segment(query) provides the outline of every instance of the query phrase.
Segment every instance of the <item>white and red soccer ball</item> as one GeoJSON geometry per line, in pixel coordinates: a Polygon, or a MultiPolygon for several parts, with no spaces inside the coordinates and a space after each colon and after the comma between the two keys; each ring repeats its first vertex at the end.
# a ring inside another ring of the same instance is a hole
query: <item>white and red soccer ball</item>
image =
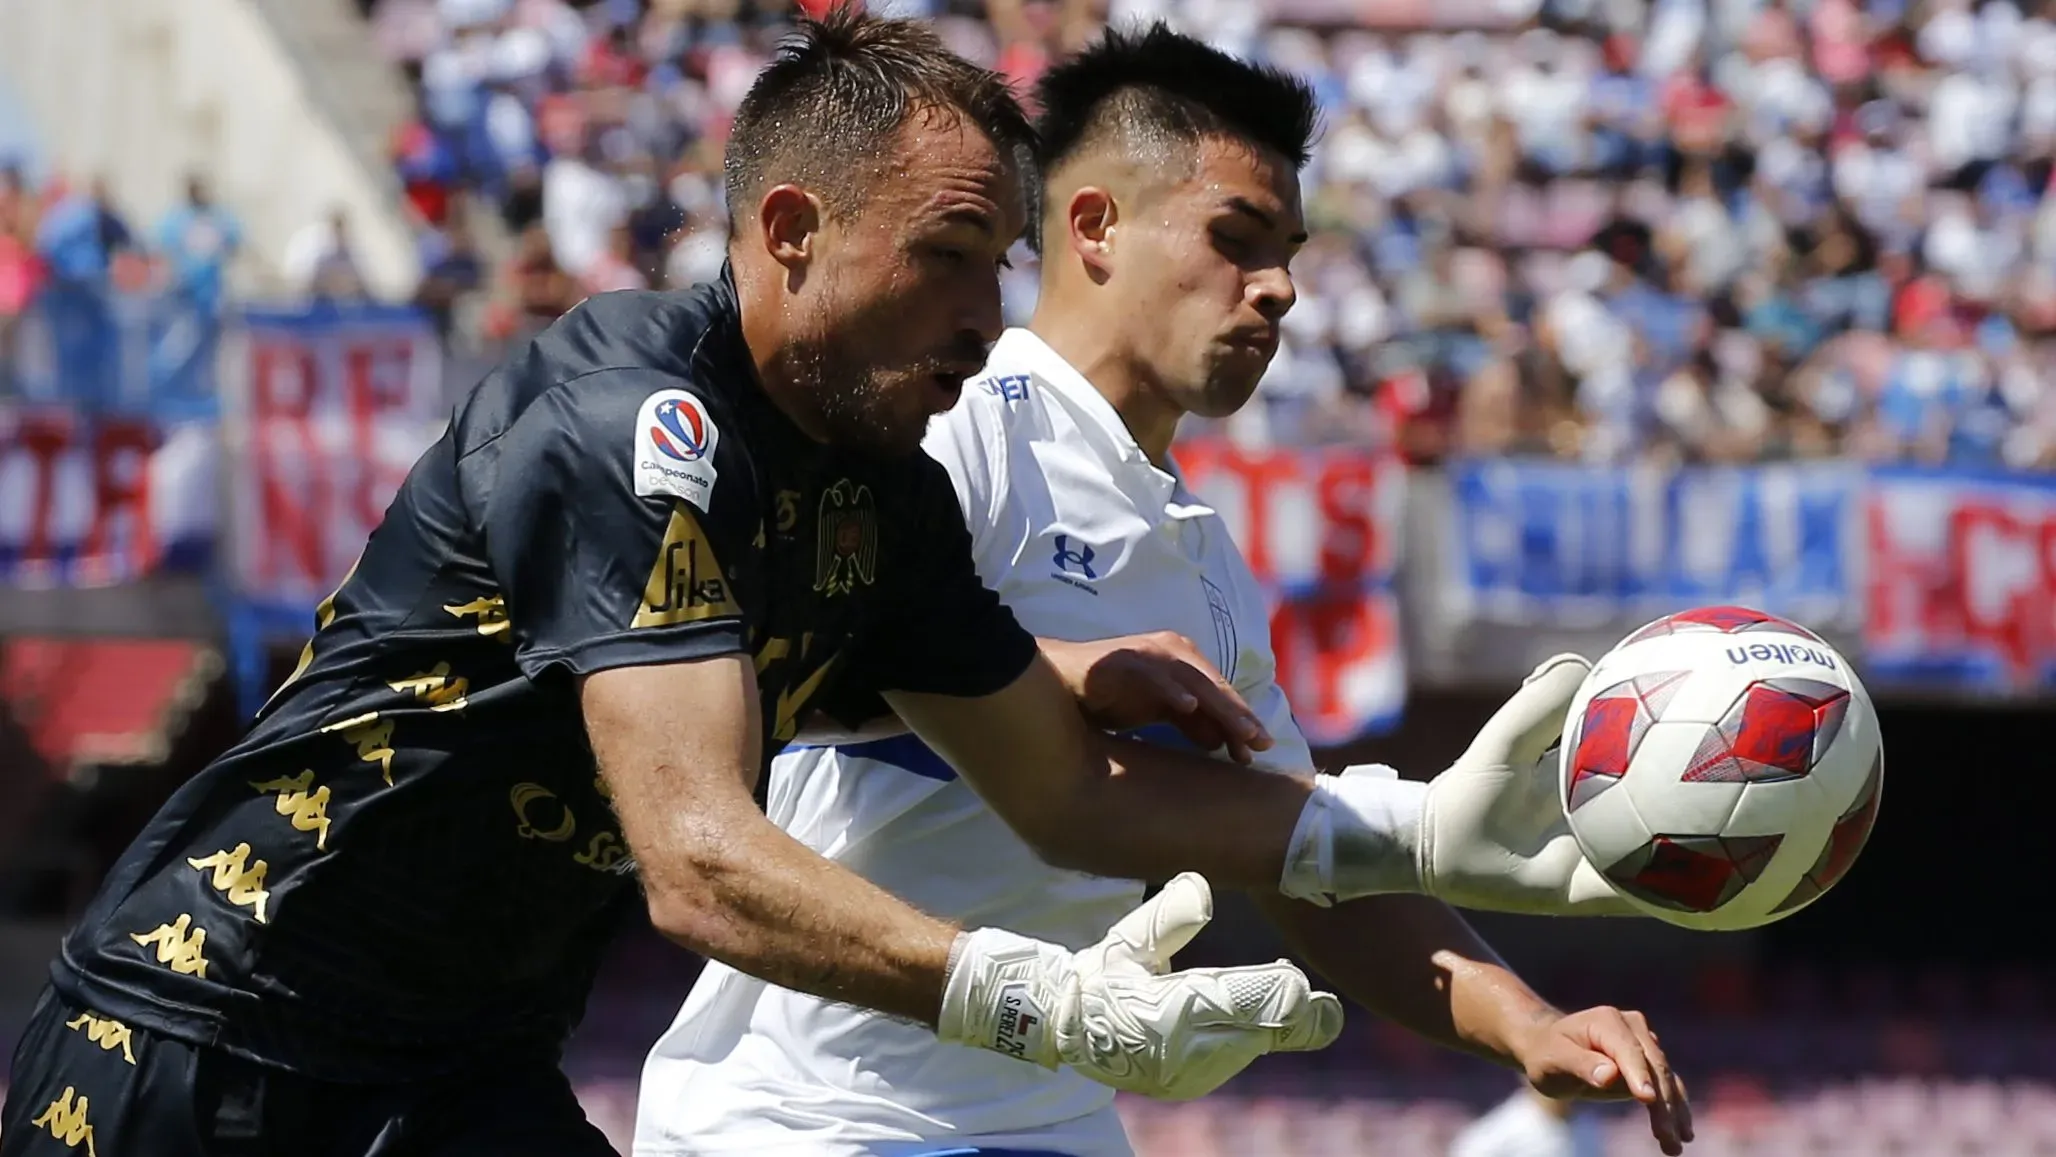
{"type": "Polygon", "coordinates": [[[1821,896],[1848,871],[1872,829],[1881,796],[1882,750],[1876,711],[1848,661],[1813,632],[1775,616],[1739,607],[1704,607],[1667,616],[1634,632],[1597,662],[1569,707],[1561,750],[1561,792],[1569,823],[1587,859],[1626,901],[1650,915],[1695,930],[1736,930],[1780,920],[1821,896]]]}

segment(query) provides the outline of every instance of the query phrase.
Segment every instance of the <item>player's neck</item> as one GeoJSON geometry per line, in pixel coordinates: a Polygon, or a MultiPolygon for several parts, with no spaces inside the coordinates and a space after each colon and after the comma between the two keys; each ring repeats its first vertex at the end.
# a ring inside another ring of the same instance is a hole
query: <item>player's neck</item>
{"type": "Polygon", "coordinates": [[[756,280],[739,267],[734,271],[742,334],[759,385],[774,404],[808,438],[825,443],[828,439],[817,404],[802,386],[804,368],[797,363],[794,345],[787,338],[778,306],[763,301],[756,280]]]}
{"type": "Polygon", "coordinates": [[[1120,326],[1108,324],[1109,318],[1087,311],[1057,306],[1052,293],[1043,295],[1028,328],[1081,375],[1108,401],[1144,453],[1158,468],[1165,468],[1182,411],[1165,400],[1146,364],[1122,338],[1120,326]]]}

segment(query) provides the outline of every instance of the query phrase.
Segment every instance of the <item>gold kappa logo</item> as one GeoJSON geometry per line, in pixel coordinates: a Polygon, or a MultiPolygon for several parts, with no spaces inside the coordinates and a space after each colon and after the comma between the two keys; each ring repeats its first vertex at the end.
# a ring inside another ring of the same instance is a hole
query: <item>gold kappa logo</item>
{"type": "Polygon", "coordinates": [[[467,703],[468,681],[465,677],[453,677],[448,662],[439,662],[431,669],[388,684],[395,692],[411,693],[418,699],[428,704],[432,711],[441,712],[463,709],[467,703]]]}
{"type": "Polygon", "coordinates": [[[685,505],[677,504],[674,508],[655,563],[647,581],[642,601],[631,628],[658,627],[735,615],[741,612],[713,549],[697,519],[685,505]]]}
{"type": "Polygon", "coordinates": [[[510,624],[505,607],[504,597],[500,595],[483,596],[463,604],[443,606],[445,612],[460,619],[475,618],[477,633],[482,636],[496,637],[502,642],[511,642],[510,624]]]}
{"type": "MultiPolygon", "coordinates": [[[[377,711],[352,717],[320,728],[319,733],[335,733],[354,747],[360,760],[379,764],[384,782],[389,786],[393,785],[391,765],[395,752],[391,744],[394,727],[393,720],[381,720],[377,711]]],[[[463,706],[460,686],[458,706],[463,706]]]]}
{"type": "Polygon", "coordinates": [[[258,792],[279,792],[275,805],[278,814],[289,818],[292,827],[299,831],[316,833],[317,850],[324,851],[329,825],[326,809],[330,799],[330,789],[324,785],[310,792],[315,776],[313,770],[304,770],[297,775],[263,782],[252,782],[251,786],[258,792]]]}
{"type": "Polygon", "coordinates": [[[31,1126],[43,1129],[68,1148],[76,1150],[82,1142],[89,1157],[97,1157],[93,1139],[93,1128],[87,1121],[90,1100],[85,1096],[78,1094],[74,1086],[66,1086],[61,1096],[52,1102],[45,1111],[31,1122],[31,1126]]]}
{"type": "Polygon", "coordinates": [[[869,487],[842,479],[822,492],[817,519],[817,577],[814,590],[831,596],[850,593],[858,584],[869,585],[874,581],[878,541],[876,513],[869,487]]]}
{"type": "Polygon", "coordinates": [[[231,850],[222,850],[205,857],[187,859],[189,866],[200,871],[212,870],[211,885],[218,891],[223,892],[231,904],[253,908],[255,921],[268,924],[267,909],[269,894],[264,885],[268,869],[266,861],[259,859],[250,864],[251,846],[244,841],[231,850]]]}
{"type": "Polygon", "coordinates": [[[203,954],[207,934],[203,928],[194,928],[191,914],[181,914],[175,922],[162,925],[146,934],[130,934],[131,940],[145,947],[155,945],[157,962],[168,965],[175,973],[198,976],[201,980],[206,980],[208,964],[203,954]]]}
{"type": "Polygon", "coordinates": [[[87,1012],[66,1023],[66,1027],[75,1031],[84,1030],[88,1040],[107,1051],[120,1050],[126,1063],[134,1066],[136,1062],[132,1047],[132,1036],[129,1027],[112,1019],[102,1018],[87,1012]]]}

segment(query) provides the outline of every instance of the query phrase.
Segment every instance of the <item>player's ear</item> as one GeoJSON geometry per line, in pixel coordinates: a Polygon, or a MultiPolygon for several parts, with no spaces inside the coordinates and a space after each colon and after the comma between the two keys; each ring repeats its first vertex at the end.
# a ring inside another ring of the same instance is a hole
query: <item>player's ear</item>
{"type": "Polygon", "coordinates": [[[766,192],[761,200],[759,216],[760,233],[766,252],[778,263],[795,272],[801,271],[812,255],[822,222],[822,207],[818,199],[797,185],[787,183],[776,186],[766,192]]]}
{"type": "Polygon", "coordinates": [[[1090,271],[1103,278],[1110,269],[1110,258],[1118,214],[1118,207],[1112,194],[1104,188],[1087,185],[1073,193],[1068,203],[1066,216],[1067,240],[1071,249],[1090,271]]]}

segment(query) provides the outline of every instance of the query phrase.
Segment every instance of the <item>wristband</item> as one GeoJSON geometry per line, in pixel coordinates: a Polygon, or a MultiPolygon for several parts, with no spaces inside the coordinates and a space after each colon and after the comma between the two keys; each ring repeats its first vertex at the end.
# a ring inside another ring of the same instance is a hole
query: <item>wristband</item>
{"type": "Polygon", "coordinates": [[[1422,873],[1418,858],[1420,824],[1429,785],[1397,778],[1388,768],[1353,768],[1342,776],[1315,776],[1315,787],[1296,824],[1286,856],[1279,889],[1282,894],[1322,906],[1366,894],[1422,892],[1422,873]]]}

